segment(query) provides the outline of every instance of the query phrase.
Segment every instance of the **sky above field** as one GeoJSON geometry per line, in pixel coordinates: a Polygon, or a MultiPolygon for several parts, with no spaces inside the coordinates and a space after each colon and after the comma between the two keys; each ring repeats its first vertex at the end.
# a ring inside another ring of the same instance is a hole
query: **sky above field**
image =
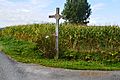
{"type": "MultiPolygon", "coordinates": [[[[55,14],[55,9],[56,7],[60,7],[62,12],[64,5],[64,4],[66,0],[0,0],[0,27],[2,27],[12,25],[24,24],[39,23],[51,22],[55,22],[55,19],[50,19],[47,17],[51,14],[55,14]]],[[[91,5],[92,11],[92,15],[90,17],[90,21],[89,25],[120,25],[120,4],[120,0],[88,0],[88,1],[91,5]]],[[[63,22],[63,20],[60,21],[63,22]]]]}

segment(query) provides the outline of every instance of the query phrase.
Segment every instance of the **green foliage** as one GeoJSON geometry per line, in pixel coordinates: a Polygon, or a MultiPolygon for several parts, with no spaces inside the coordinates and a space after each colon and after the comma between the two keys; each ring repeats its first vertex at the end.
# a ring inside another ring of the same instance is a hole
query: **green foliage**
{"type": "Polygon", "coordinates": [[[91,11],[89,3],[88,4],[87,0],[66,0],[66,1],[63,12],[62,11],[62,15],[66,21],[71,22],[69,23],[82,24],[82,25],[85,24],[85,25],[90,22],[88,21],[87,20],[91,14],[91,11]]]}
{"type": "Polygon", "coordinates": [[[55,52],[55,36],[51,35],[46,35],[48,36],[44,35],[41,35],[41,37],[38,37],[37,41],[36,41],[38,49],[45,55],[42,55],[46,58],[51,58],[49,59],[54,58],[56,50],[55,52]]]}
{"type": "MultiPolygon", "coordinates": [[[[116,62],[116,63],[120,61],[120,28],[117,26],[79,26],[70,24],[68,25],[61,25],[59,33],[59,46],[60,58],[70,60],[75,60],[94,61],[102,61],[106,63],[107,62],[116,62]]],[[[43,53],[42,56],[42,57],[47,58],[53,58],[55,55],[55,25],[53,24],[35,24],[33,25],[25,25],[9,27],[1,31],[1,35],[3,36],[8,35],[17,39],[18,40],[25,40],[27,41],[36,43],[36,49],[43,53]]]]}
{"type": "Polygon", "coordinates": [[[25,58],[27,57],[36,59],[37,58],[41,58],[42,57],[42,53],[39,51],[38,51],[35,43],[25,41],[21,40],[17,40],[8,36],[1,36],[0,39],[0,46],[2,47],[0,51],[4,51],[7,55],[18,56],[25,58]]]}

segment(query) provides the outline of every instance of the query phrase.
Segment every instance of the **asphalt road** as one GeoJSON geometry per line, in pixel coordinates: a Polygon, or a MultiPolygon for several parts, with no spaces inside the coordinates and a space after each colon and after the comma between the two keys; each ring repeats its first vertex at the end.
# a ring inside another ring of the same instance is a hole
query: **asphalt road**
{"type": "Polygon", "coordinates": [[[20,63],[13,61],[2,53],[0,51],[0,80],[120,80],[120,71],[97,71],[81,70],[74,70],[62,69],[54,68],[46,67],[34,64],[28,64],[20,63]]]}

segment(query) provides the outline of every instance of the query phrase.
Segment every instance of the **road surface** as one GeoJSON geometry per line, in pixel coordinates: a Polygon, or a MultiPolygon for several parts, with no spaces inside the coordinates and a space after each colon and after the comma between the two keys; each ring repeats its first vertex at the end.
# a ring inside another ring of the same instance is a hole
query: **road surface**
{"type": "Polygon", "coordinates": [[[74,70],[64,69],[54,68],[46,67],[34,64],[29,64],[19,63],[12,60],[6,56],[1,52],[0,53],[0,80],[120,80],[120,71],[98,71],[82,70],[74,70]]]}

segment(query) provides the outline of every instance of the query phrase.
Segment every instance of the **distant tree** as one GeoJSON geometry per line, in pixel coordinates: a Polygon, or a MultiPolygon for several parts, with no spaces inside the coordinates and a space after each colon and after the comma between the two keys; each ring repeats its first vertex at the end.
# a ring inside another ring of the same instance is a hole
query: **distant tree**
{"type": "Polygon", "coordinates": [[[88,19],[91,14],[91,10],[90,5],[87,1],[88,0],[66,0],[66,2],[64,8],[62,12],[63,19],[67,20],[66,21],[66,22],[78,24],[87,25],[85,24],[89,23],[88,19]]]}

